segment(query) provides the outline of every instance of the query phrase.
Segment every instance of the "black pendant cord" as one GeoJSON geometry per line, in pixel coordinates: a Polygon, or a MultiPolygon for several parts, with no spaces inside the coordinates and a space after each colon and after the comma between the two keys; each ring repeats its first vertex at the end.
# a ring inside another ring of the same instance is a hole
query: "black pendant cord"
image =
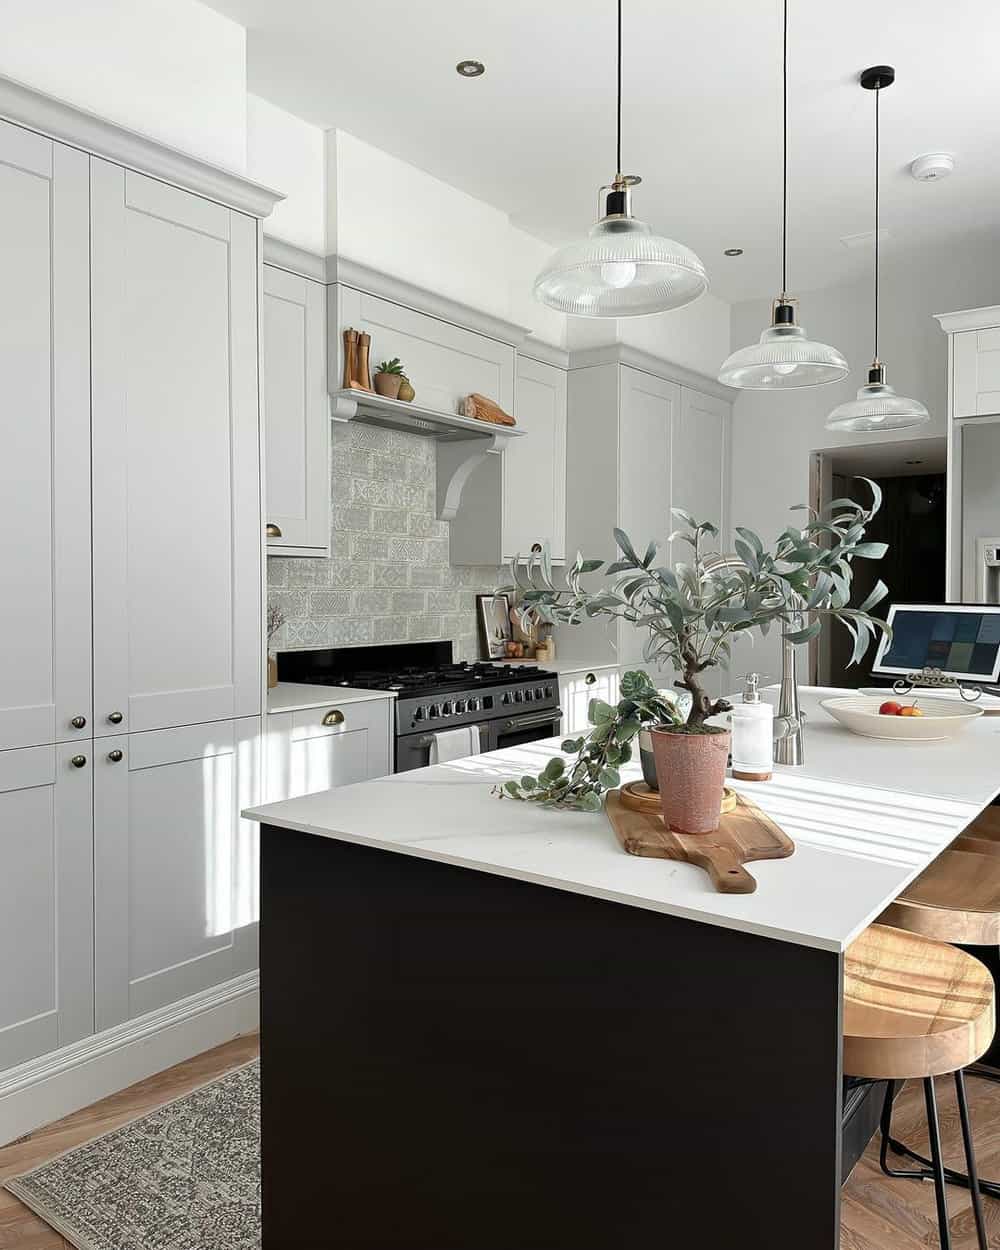
{"type": "Polygon", "coordinates": [[[880,241],[879,237],[880,221],[880,200],[879,196],[880,176],[880,115],[879,111],[880,87],[876,87],[874,92],[875,98],[875,193],[874,197],[875,215],[875,230],[874,253],[875,264],[874,281],[874,363],[876,367],[879,359],[878,341],[879,335],[880,241]]]}
{"type": "Polygon", "coordinates": [[[781,299],[785,300],[787,280],[787,215],[788,193],[787,189],[788,179],[788,91],[787,87],[788,65],[788,0],[784,0],[783,9],[783,45],[782,68],[783,104],[782,137],[782,165],[783,169],[782,182],[782,248],[781,271],[781,299]]]}
{"type": "Polygon", "coordinates": [[[620,175],[622,171],[622,153],[621,149],[622,123],[622,0],[618,0],[617,9],[617,129],[616,152],[616,175],[620,175]]]}

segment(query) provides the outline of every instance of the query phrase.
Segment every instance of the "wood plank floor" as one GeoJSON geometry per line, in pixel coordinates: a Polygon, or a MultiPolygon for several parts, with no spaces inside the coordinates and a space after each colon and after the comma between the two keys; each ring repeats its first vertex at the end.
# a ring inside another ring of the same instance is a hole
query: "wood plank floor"
{"type": "MultiPolygon", "coordinates": [[[[20,1139],[0,1150],[0,1181],[28,1170],[74,1146],[95,1138],[170,1101],[252,1059],[258,1053],[258,1037],[255,1033],[237,1039],[169,1069],[20,1139]]],[[[71,1244],[48,1226],[5,1189],[0,1189],[0,1250],[72,1250],[71,1244]]]]}
{"type": "MultiPolygon", "coordinates": [[[[142,1114],[251,1059],[259,1049],[257,1035],[250,1035],[198,1056],[0,1149],[0,1182],[142,1114]]],[[[844,1189],[841,1250],[927,1250],[938,1245],[933,1187],[928,1183],[889,1180],[878,1169],[877,1139],[869,1148],[844,1189]]],[[[1000,1178],[1000,1085],[969,1077],[970,1108],[982,1176],[1000,1178]]],[[[71,1250],[68,1243],[6,1191],[0,1189],[0,1250],[71,1250]]],[[[898,1100],[893,1130],[898,1137],[925,1153],[927,1149],[920,1082],[909,1084],[898,1100]]],[[[945,1157],[956,1166],[962,1166],[961,1139],[952,1081],[943,1078],[937,1082],[945,1157]]],[[[968,1194],[950,1186],[948,1199],[954,1250],[975,1250],[976,1240],[968,1194]]],[[[1000,1250],[1000,1201],[986,1198],[984,1203],[992,1250],[1000,1250]]]]}

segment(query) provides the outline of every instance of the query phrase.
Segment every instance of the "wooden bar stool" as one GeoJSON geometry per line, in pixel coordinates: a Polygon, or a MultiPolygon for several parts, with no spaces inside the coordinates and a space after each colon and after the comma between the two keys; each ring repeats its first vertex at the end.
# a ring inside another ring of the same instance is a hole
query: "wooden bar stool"
{"type": "Polygon", "coordinates": [[[946,943],[878,924],[870,926],[846,951],[844,970],[843,1039],[844,1072],[850,1076],[889,1081],[883,1112],[883,1155],[885,1150],[888,1122],[897,1083],[915,1077],[923,1080],[941,1250],[951,1250],[934,1076],[954,1074],[972,1202],[980,1250],[988,1249],[962,1070],[981,1056],[992,1041],[995,1025],[994,984],[988,969],[974,957],[946,943]]]}
{"type": "MultiPolygon", "coordinates": [[[[879,918],[880,923],[938,940],[964,946],[1000,946],[1000,806],[986,809],[903,893],[879,918]]],[[[927,1178],[930,1161],[891,1136],[891,1117],[883,1126],[882,1166],[887,1175],[927,1178]],[[886,1161],[886,1147],[896,1154],[907,1156],[923,1166],[920,1172],[906,1172],[890,1169],[886,1161]]],[[[1000,1199],[1000,1183],[980,1179],[980,1191],[1000,1199]]],[[[945,1168],[948,1182],[968,1187],[969,1181],[965,1174],[945,1168]]]]}

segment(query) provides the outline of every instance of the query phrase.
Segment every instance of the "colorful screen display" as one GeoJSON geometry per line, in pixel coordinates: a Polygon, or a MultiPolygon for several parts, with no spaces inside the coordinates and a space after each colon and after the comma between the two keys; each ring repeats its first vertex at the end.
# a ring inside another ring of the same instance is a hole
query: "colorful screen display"
{"type": "Polygon", "coordinates": [[[1000,678],[1000,607],[969,607],[955,608],[944,605],[894,605],[888,618],[893,630],[892,643],[880,647],[873,670],[892,673],[910,673],[930,666],[955,677],[994,683],[1000,678]]]}

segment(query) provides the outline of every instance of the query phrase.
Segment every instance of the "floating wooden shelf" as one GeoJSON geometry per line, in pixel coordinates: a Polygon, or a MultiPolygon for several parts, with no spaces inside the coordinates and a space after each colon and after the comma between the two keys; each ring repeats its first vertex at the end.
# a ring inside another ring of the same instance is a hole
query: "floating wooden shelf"
{"type": "Polygon", "coordinates": [[[501,452],[506,439],[524,436],[525,431],[513,427],[490,423],[352,389],[342,389],[331,393],[331,419],[343,423],[355,421],[435,439],[440,444],[466,444],[462,447],[449,447],[447,454],[438,456],[437,511],[440,519],[451,521],[457,514],[463,489],[470,476],[488,454],[501,452]]]}

